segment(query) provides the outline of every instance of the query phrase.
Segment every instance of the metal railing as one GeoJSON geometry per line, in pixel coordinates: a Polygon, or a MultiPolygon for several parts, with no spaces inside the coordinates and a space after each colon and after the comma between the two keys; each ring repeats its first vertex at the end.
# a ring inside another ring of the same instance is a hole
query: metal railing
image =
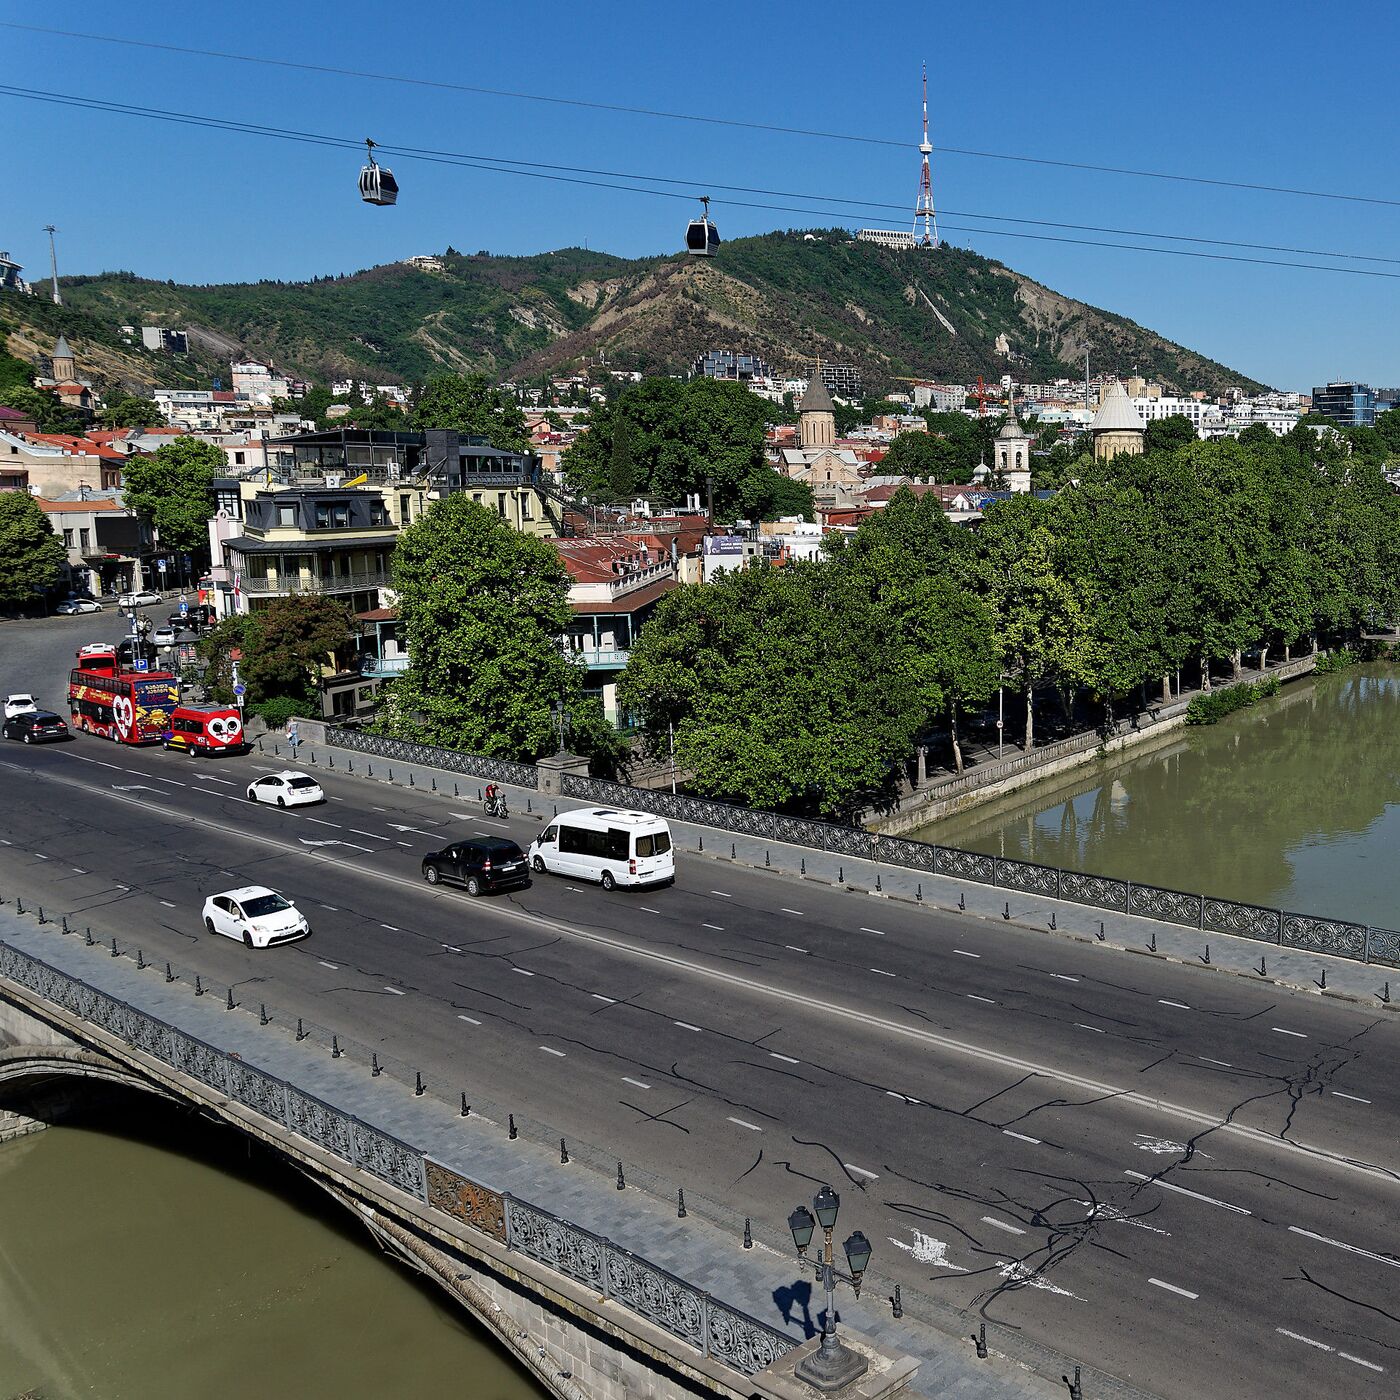
{"type": "Polygon", "coordinates": [[[81,1018],[337,1158],[352,1169],[368,1173],[436,1211],[592,1289],[702,1354],[749,1376],[765,1368],[798,1344],[792,1338],[737,1310],[634,1253],[525,1201],[478,1183],[397,1138],[237,1056],[231,1055],[6,943],[0,941],[0,976],[81,1018]]]}
{"type": "MultiPolygon", "coordinates": [[[[564,774],[559,782],[562,797],[645,811],[671,820],[881,864],[950,877],[1185,926],[1363,962],[1400,967],[1400,932],[1347,920],[1295,912],[948,847],[819,820],[757,810],[680,793],[638,788],[602,779],[564,774]]],[[[327,726],[327,744],[539,791],[539,771],[534,765],[478,756],[327,726]]]]}
{"type": "Polygon", "coordinates": [[[242,575],[241,588],[251,594],[287,594],[356,591],[392,586],[392,575],[385,570],[356,573],[345,573],[320,577],[295,575],[273,578],[242,575]]]}

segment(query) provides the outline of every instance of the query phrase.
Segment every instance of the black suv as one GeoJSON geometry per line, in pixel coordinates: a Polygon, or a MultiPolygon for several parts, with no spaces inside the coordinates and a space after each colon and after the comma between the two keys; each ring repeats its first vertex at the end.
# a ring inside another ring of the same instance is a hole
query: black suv
{"type": "Polygon", "coordinates": [[[483,892],[523,886],[530,882],[529,866],[524,853],[514,841],[495,837],[477,837],[457,842],[438,852],[427,855],[422,862],[423,877],[429,884],[450,881],[465,885],[468,893],[475,896],[483,892]]]}
{"type": "Polygon", "coordinates": [[[3,722],[3,733],[5,738],[30,743],[72,738],[67,723],[56,713],[43,710],[37,710],[22,713],[3,722]]]}

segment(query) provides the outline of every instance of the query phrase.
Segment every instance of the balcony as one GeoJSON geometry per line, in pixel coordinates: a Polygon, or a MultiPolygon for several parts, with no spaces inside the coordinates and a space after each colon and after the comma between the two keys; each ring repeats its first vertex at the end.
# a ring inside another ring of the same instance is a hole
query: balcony
{"type": "Polygon", "coordinates": [[[287,595],[303,593],[316,593],[327,594],[353,592],[392,587],[392,576],[388,571],[342,574],[326,577],[290,576],[283,578],[266,578],[242,576],[241,589],[251,595],[287,595]]]}
{"type": "Polygon", "coordinates": [[[573,650],[570,655],[581,662],[590,670],[620,670],[626,666],[630,655],[630,651],[623,649],[573,650]]]}
{"type": "Polygon", "coordinates": [[[410,665],[410,659],[406,654],[382,657],[366,657],[359,674],[367,678],[388,679],[400,676],[406,673],[410,665]]]}

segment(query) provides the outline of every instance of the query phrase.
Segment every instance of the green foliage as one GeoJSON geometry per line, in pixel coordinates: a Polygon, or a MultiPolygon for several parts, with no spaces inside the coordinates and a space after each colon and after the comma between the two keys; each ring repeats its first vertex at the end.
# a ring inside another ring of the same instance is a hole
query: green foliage
{"type": "Polygon", "coordinates": [[[0,349],[0,401],[8,390],[18,387],[32,387],[34,375],[33,367],[27,362],[0,349]]]}
{"type": "Polygon", "coordinates": [[[562,655],[559,642],[570,620],[565,569],[556,550],[546,541],[517,533],[463,494],[433,502],[427,513],[401,534],[393,560],[401,630],[411,658],[410,671],[393,683],[380,722],[385,733],[445,747],[530,761],[554,749],[556,738],[551,706],[564,702],[587,731],[587,717],[579,714],[582,672],[562,655]]]}
{"type": "Polygon", "coordinates": [[[909,476],[920,479],[949,480],[958,467],[955,449],[948,443],[927,433],[907,430],[894,438],[879,467],[881,474],[909,476]]]}
{"type": "Polygon", "coordinates": [[[227,704],[234,703],[233,684],[233,662],[250,650],[256,635],[256,621],[252,615],[234,615],[223,619],[201,637],[196,642],[196,654],[206,665],[204,681],[210,695],[215,700],[227,704]]]}
{"type": "Polygon", "coordinates": [[[1315,667],[1315,674],[1329,674],[1346,669],[1358,663],[1360,658],[1350,649],[1344,647],[1319,654],[1315,667]]]}
{"type": "Polygon", "coordinates": [[[263,719],[270,731],[284,728],[290,719],[306,715],[308,706],[306,702],[290,696],[281,696],[247,706],[248,713],[257,715],[263,719]]]}
{"type": "Polygon", "coordinates": [[[62,541],[56,536],[46,515],[34,499],[22,491],[0,492],[0,606],[11,608],[33,602],[36,594],[55,586],[67,556],[62,541]]]}
{"type": "Polygon", "coordinates": [[[212,444],[190,436],[181,436],[162,446],[150,457],[130,456],[123,465],[124,499],[127,507],[151,522],[158,532],[160,545],[164,548],[208,559],[208,522],[214,511],[213,479],[228,469],[224,453],[212,444]]]}
{"type": "Polygon", "coordinates": [[[415,403],[414,423],[419,429],[431,428],[454,429],[463,435],[484,438],[494,447],[517,451],[527,450],[528,442],[523,413],[513,398],[492,386],[484,374],[438,376],[428,381],[415,403]]]}
{"type": "Polygon", "coordinates": [[[1196,430],[1190,419],[1184,415],[1171,415],[1164,418],[1148,421],[1144,435],[1144,448],[1145,452],[1172,451],[1198,441],[1196,430]]]}
{"type": "Polygon", "coordinates": [[[1277,677],[1268,677],[1257,682],[1239,684],[1198,694],[1189,702],[1185,717],[1185,723],[1193,726],[1214,724],[1240,709],[1252,706],[1262,699],[1276,695],[1282,686],[1277,677]]]}
{"type": "Polygon", "coordinates": [[[166,420],[155,403],[149,399],[126,394],[112,399],[99,415],[99,421],[105,428],[141,428],[164,425],[166,420]]]}
{"type": "Polygon", "coordinates": [[[252,626],[247,630],[240,673],[254,702],[286,698],[304,707],[315,706],[318,712],[322,668],[336,664],[336,654],[344,651],[354,637],[355,623],[344,604],[327,596],[309,594],[279,597],[251,617],[252,626]]]}
{"type": "Polygon", "coordinates": [[[35,421],[38,431],[48,433],[82,434],[88,422],[82,410],[65,404],[54,393],[22,384],[17,384],[0,391],[0,403],[23,413],[35,421]]]}

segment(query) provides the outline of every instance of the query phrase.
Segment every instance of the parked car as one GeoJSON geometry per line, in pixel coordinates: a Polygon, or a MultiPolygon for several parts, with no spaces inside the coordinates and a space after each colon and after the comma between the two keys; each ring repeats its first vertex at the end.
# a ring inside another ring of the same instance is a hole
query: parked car
{"type": "Polygon", "coordinates": [[[284,807],[317,804],[325,801],[324,792],[314,778],[304,773],[291,770],[264,776],[250,783],[246,793],[248,800],[284,807]]]}
{"type": "Polygon", "coordinates": [[[101,604],[94,600],[90,599],[70,598],[60,603],[55,610],[57,614],[66,616],[96,613],[101,612],[101,604]]]}
{"type": "Polygon", "coordinates": [[[118,597],[118,605],[123,608],[132,608],[157,605],[162,601],[159,593],[149,590],[141,590],[136,592],[123,594],[118,597]]]}
{"type": "Polygon", "coordinates": [[[635,886],[673,882],[675,873],[671,834],[665,820],[646,813],[608,808],[597,808],[560,813],[529,847],[532,869],[597,881],[607,891],[618,885],[635,886]]]}
{"type": "Polygon", "coordinates": [[[425,856],[422,862],[422,876],[432,886],[447,881],[464,885],[469,894],[475,896],[483,892],[523,886],[529,883],[530,871],[524,852],[513,840],[495,837],[477,837],[459,841],[440,851],[425,856]]]}
{"type": "Polygon", "coordinates": [[[6,719],[3,724],[4,738],[30,743],[71,738],[67,724],[60,716],[50,711],[34,709],[6,719]]]}
{"type": "Polygon", "coordinates": [[[175,629],[167,625],[155,628],[150,635],[150,642],[157,647],[173,647],[176,643],[176,634],[175,629]]]}
{"type": "Polygon", "coordinates": [[[263,948],[309,936],[311,930],[308,922],[293,903],[272,889],[261,886],[249,886],[213,895],[206,899],[203,909],[203,920],[207,932],[242,940],[247,946],[263,948]]]}
{"type": "Polygon", "coordinates": [[[4,705],[4,716],[7,720],[24,713],[33,712],[38,708],[32,695],[27,693],[15,693],[7,696],[4,705]]]}

